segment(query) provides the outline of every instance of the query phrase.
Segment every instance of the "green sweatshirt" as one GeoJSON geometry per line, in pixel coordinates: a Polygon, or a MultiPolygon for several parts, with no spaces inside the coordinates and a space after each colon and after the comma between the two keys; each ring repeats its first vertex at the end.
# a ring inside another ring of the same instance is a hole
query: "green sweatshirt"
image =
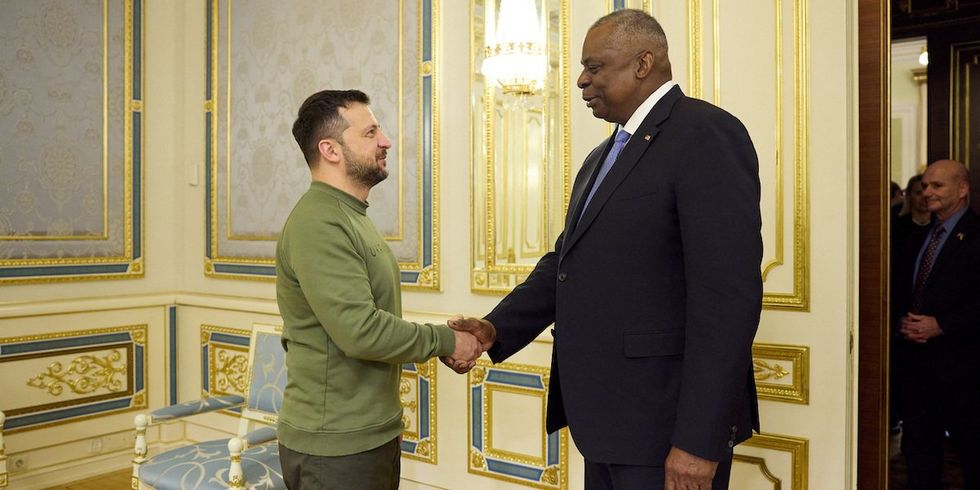
{"type": "Polygon", "coordinates": [[[397,437],[402,431],[402,410],[398,389],[402,363],[423,361],[438,355],[451,355],[456,345],[452,331],[445,325],[417,324],[401,319],[400,276],[396,259],[366,213],[367,203],[324,183],[315,181],[293,209],[284,226],[277,248],[277,299],[284,326],[283,334],[288,378],[278,422],[278,438],[287,448],[306,454],[324,456],[348,455],[373,449],[397,437]]]}

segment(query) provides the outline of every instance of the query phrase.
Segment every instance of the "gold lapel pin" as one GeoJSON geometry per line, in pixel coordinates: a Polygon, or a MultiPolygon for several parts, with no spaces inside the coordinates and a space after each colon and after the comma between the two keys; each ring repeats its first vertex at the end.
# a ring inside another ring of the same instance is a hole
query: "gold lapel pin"
{"type": "Polygon", "coordinates": [[[652,136],[648,134],[644,136],[644,138],[646,141],[650,141],[652,137],[652,136]]]}
{"type": "Polygon", "coordinates": [[[964,234],[962,233],[958,233],[957,236],[958,239],[962,241],[964,238],[964,234]]]}

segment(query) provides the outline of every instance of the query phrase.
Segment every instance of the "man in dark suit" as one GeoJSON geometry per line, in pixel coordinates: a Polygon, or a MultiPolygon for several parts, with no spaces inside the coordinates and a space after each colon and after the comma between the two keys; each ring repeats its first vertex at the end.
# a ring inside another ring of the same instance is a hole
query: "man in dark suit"
{"type": "Polygon", "coordinates": [[[922,179],[924,196],[934,219],[932,225],[923,238],[906,247],[896,271],[896,301],[893,311],[902,343],[896,346],[902,353],[901,401],[903,422],[902,451],[908,462],[908,489],[942,489],[943,435],[948,431],[959,456],[967,489],[980,489],[980,221],[969,209],[969,174],[961,162],[942,160],[929,165],[922,179]]]}
{"type": "Polygon", "coordinates": [[[735,117],[710,104],[686,97],[672,80],[666,38],[658,21],[640,10],[619,10],[597,20],[587,32],[582,51],[583,71],[576,82],[595,117],[618,124],[617,132],[590,152],[575,180],[564,229],[552,252],[543,256],[525,282],[514,289],[485,319],[466,319],[459,324],[473,331],[496,327],[497,341],[488,352],[494,363],[507,359],[554,323],[554,342],[547,412],[547,429],[550,433],[567,425],[586,462],[586,489],[712,488],[727,488],[733,447],[758,429],[758,413],[750,350],[761,311],[761,244],[760,191],[757,156],[746,129],[735,117]]]}

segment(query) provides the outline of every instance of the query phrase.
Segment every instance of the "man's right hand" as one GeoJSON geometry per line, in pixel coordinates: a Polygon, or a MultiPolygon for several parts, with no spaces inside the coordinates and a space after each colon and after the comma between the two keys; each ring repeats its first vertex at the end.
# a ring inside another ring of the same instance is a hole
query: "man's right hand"
{"type": "Polygon", "coordinates": [[[485,319],[471,317],[465,318],[458,315],[449,320],[448,326],[454,330],[459,331],[468,332],[474,335],[479,341],[483,351],[489,350],[495,342],[496,338],[496,330],[493,324],[485,319]]]}
{"type": "Polygon", "coordinates": [[[468,332],[453,330],[455,341],[455,349],[453,353],[449,358],[441,357],[440,360],[449,367],[458,373],[462,374],[468,371],[474,366],[477,359],[482,355],[483,351],[480,343],[475,336],[468,332]]]}

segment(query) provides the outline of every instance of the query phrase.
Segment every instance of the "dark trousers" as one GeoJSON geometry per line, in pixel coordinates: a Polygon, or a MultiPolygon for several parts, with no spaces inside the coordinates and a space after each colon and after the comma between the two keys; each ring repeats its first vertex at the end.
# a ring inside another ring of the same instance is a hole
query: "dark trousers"
{"type": "Polygon", "coordinates": [[[399,488],[400,468],[400,451],[399,438],[395,439],[377,448],[360,453],[341,456],[317,456],[300,453],[279,444],[280,457],[284,481],[288,490],[395,490],[399,488]]]}
{"type": "MultiPolygon", "coordinates": [[[[663,466],[640,466],[598,463],[585,459],[585,490],[663,490],[665,485],[665,470],[663,466]]],[[[719,462],[712,484],[712,490],[728,490],[732,462],[730,458],[728,460],[719,462]]]]}
{"type": "Polygon", "coordinates": [[[902,416],[903,420],[901,448],[906,460],[908,472],[908,490],[941,490],[944,461],[944,451],[945,433],[949,432],[952,444],[959,458],[964,478],[964,487],[968,490],[980,490],[980,418],[977,394],[980,390],[974,377],[956,378],[963,372],[968,372],[971,366],[964,366],[958,372],[952,369],[944,373],[938,366],[942,366],[934,358],[912,364],[904,373],[902,388],[902,416]]]}

